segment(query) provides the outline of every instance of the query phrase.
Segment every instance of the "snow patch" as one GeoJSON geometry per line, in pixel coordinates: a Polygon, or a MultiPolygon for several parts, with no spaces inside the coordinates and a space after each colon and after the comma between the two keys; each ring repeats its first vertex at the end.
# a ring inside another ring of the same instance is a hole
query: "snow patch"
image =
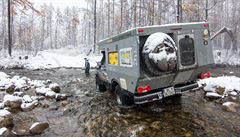
{"type": "Polygon", "coordinates": [[[8,129],[5,127],[1,128],[0,129],[0,136],[2,136],[8,129]]]}
{"type": "Polygon", "coordinates": [[[211,92],[207,92],[206,95],[206,97],[215,98],[221,98],[223,96],[218,94],[219,93],[211,92]]]}
{"type": "Polygon", "coordinates": [[[41,87],[36,89],[36,93],[43,95],[45,95],[48,91],[52,91],[51,90],[50,88],[41,87]]]}
{"type": "Polygon", "coordinates": [[[60,86],[56,83],[52,84],[50,84],[49,87],[50,89],[55,88],[60,86]]]}
{"type": "Polygon", "coordinates": [[[137,137],[137,132],[141,131],[145,128],[142,126],[138,127],[136,130],[130,132],[133,134],[129,137],[137,137]]]}
{"type": "Polygon", "coordinates": [[[52,98],[56,96],[56,93],[53,91],[47,91],[45,95],[47,97],[52,97],[52,98]]]}
{"type": "Polygon", "coordinates": [[[205,91],[210,91],[215,92],[215,89],[218,87],[224,87],[226,88],[225,91],[233,91],[235,90],[240,91],[240,78],[235,76],[220,76],[222,77],[217,77],[213,78],[213,77],[206,79],[200,80],[198,83],[201,85],[207,84],[206,85],[204,88],[205,91]]]}
{"type": "MultiPolygon", "coordinates": [[[[66,48],[47,50],[39,52],[36,56],[28,55],[29,59],[25,60],[26,59],[19,59],[19,56],[22,56],[22,51],[15,51],[13,52],[13,56],[11,59],[10,57],[6,58],[0,54],[0,66],[4,66],[6,68],[11,68],[15,66],[23,66],[24,68],[31,69],[40,69],[53,68],[66,67],[83,68],[85,65],[84,57],[87,57],[86,52],[84,53],[82,47],[76,48],[72,48],[66,47],[66,48]]],[[[96,54],[92,54],[88,56],[91,67],[96,67],[98,62],[102,61],[101,60],[101,55],[96,54]]]]}
{"type": "Polygon", "coordinates": [[[22,101],[22,98],[17,96],[9,95],[5,95],[3,100],[4,102],[8,101],[12,102],[17,101],[22,101]]]}
{"type": "Polygon", "coordinates": [[[26,103],[31,103],[33,101],[31,97],[28,95],[24,95],[23,97],[23,101],[26,103]]]}
{"type": "Polygon", "coordinates": [[[0,109],[3,109],[4,107],[4,103],[0,103],[0,109]]]}
{"type": "Polygon", "coordinates": [[[9,78],[9,77],[6,73],[2,72],[0,72],[0,78],[9,78]]]}
{"type": "Polygon", "coordinates": [[[0,117],[4,117],[12,114],[8,111],[3,109],[4,110],[0,110],[0,117]]]}

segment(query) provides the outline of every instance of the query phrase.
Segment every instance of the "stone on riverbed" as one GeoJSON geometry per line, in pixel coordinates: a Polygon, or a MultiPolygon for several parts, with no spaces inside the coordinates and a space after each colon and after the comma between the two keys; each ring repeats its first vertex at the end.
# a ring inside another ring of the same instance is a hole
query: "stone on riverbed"
{"type": "Polygon", "coordinates": [[[0,109],[3,109],[4,107],[4,103],[0,103],[0,109]]]}
{"type": "Polygon", "coordinates": [[[13,117],[11,113],[9,111],[5,110],[0,110],[0,128],[5,127],[11,127],[13,124],[13,117]]]}
{"type": "Polygon", "coordinates": [[[13,95],[16,96],[23,97],[24,93],[22,92],[14,92],[13,95]]]}
{"type": "Polygon", "coordinates": [[[213,99],[221,98],[223,96],[218,94],[219,93],[211,92],[207,92],[206,95],[206,97],[213,99]]]}
{"type": "Polygon", "coordinates": [[[65,94],[56,94],[55,99],[56,97],[56,101],[66,100],[68,96],[65,94]]]}
{"type": "Polygon", "coordinates": [[[13,94],[15,90],[16,86],[14,85],[9,85],[11,86],[7,87],[6,92],[9,94],[13,94]]]}
{"type": "Polygon", "coordinates": [[[0,128],[0,136],[3,137],[17,137],[5,127],[2,128],[0,128]]]}
{"type": "Polygon", "coordinates": [[[16,109],[21,107],[22,102],[22,98],[17,96],[9,95],[5,95],[3,101],[4,99],[4,106],[9,107],[13,109],[16,109]]]}
{"type": "Polygon", "coordinates": [[[48,127],[49,129],[49,124],[45,122],[37,122],[33,124],[30,128],[31,129],[29,129],[31,134],[34,135],[38,135],[43,133],[45,129],[46,130],[48,127]]]}
{"type": "Polygon", "coordinates": [[[37,93],[36,89],[32,88],[30,89],[25,91],[25,94],[31,96],[36,96],[36,91],[37,93]]]}
{"type": "Polygon", "coordinates": [[[47,98],[54,98],[56,95],[57,94],[53,91],[47,91],[45,95],[47,98]]]}
{"type": "Polygon", "coordinates": [[[221,105],[223,105],[223,109],[230,112],[237,112],[237,108],[239,108],[240,106],[240,105],[234,102],[226,102],[221,105]]]}
{"type": "Polygon", "coordinates": [[[30,103],[22,103],[21,107],[22,109],[22,111],[26,112],[27,111],[31,111],[35,106],[38,102],[36,99],[35,101],[34,101],[30,103]]]}
{"type": "Polygon", "coordinates": [[[227,88],[223,87],[219,87],[221,86],[217,87],[216,86],[215,92],[221,95],[223,95],[225,93],[225,89],[227,88]]]}
{"type": "Polygon", "coordinates": [[[54,83],[55,84],[51,84],[50,83],[49,88],[56,93],[60,93],[60,86],[58,84],[54,83]]]}
{"type": "Polygon", "coordinates": [[[33,101],[31,97],[28,95],[24,95],[23,97],[23,101],[26,103],[31,103],[33,101]]]}

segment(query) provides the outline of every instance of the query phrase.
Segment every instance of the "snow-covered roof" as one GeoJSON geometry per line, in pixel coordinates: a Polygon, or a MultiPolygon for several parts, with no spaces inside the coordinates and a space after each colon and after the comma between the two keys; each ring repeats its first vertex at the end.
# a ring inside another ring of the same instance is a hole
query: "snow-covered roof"
{"type": "Polygon", "coordinates": [[[193,22],[189,23],[178,23],[170,24],[156,25],[150,26],[138,27],[127,30],[119,34],[115,35],[111,37],[109,37],[105,39],[99,41],[98,44],[99,45],[101,45],[106,42],[109,43],[113,42],[113,39],[118,39],[116,38],[121,37],[127,34],[128,33],[133,32],[137,35],[138,34],[137,30],[140,29],[144,29],[159,28],[170,27],[179,26],[183,26],[194,25],[209,24],[206,22],[193,22]]]}

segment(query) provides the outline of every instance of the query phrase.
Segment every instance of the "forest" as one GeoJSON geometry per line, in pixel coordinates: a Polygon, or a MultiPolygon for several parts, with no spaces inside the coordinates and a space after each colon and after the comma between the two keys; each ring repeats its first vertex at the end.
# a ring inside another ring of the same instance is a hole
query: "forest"
{"type": "Polygon", "coordinates": [[[236,40],[240,39],[240,0],[204,0],[200,1],[196,0],[118,0],[107,0],[103,1],[97,0],[85,0],[87,7],[78,8],[82,6],[67,7],[64,9],[55,8],[53,4],[44,4],[37,8],[35,6],[30,0],[1,0],[0,19],[0,50],[6,51],[9,45],[8,28],[8,14],[10,17],[11,46],[13,50],[19,49],[33,53],[46,49],[55,49],[68,46],[93,48],[95,50],[96,43],[100,40],[120,33],[132,28],[153,25],[157,25],[181,22],[191,22],[208,21],[210,24],[210,31],[212,35],[224,27],[231,29],[232,39],[226,34],[220,35],[213,40],[214,50],[225,50],[237,53],[240,43],[236,40]],[[8,5],[10,1],[10,11],[8,5]]]}

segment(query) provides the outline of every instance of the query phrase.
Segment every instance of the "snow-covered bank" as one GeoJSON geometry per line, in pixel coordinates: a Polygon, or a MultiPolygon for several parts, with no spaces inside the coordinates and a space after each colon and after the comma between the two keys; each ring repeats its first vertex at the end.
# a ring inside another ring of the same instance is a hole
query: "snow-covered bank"
{"type": "Polygon", "coordinates": [[[222,109],[229,112],[240,112],[240,79],[239,77],[231,76],[221,76],[223,77],[218,77],[212,78],[212,77],[207,79],[201,80],[199,81],[199,85],[202,85],[205,92],[205,95],[207,98],[215,100],[222,105],[222,109]]]}
{"type": "MultiPolygon", "coordinates": [[[[24,130],[21,130],[22,132],[18,132],[21,131],[16,129],[12,127],[20,123],[13,122],[16,117],[16,112],[28,112],[40,107],[44,108],[44,106],[49,107],[50,103],[46,104],[45,100],[49,100],[53,102],[55,99],[57,103],[58,102],[65,101],[70,95],[60,93],[60,89],[59,84],[53,83],[49,80],[44,81],[38,80],[32,80],[26,77],[22,77],[18,76],[11,77],[4,73],[5,72],[0,72],[0,136],[10,136],[14,135],[19,136],[17,135],[24,136],[29,136],[42,134],[45,130],[49,128],[49,124],[46,122],[36,122],[31,125],[31,121],[27,126],[23,126],[24,130]],[[13,128],[14,130],[9,130],[13,128]],[[41,92],[38,91],[41,90],[41,92]]],[[[18,128],[20,126],[15,126],[18,128]]]]}
{"type": "Polygon", "coordinates": [[[93,54],[91,53],[88,57],[83,51],[81,48],[60,48],[62,49],[49,50],[41,51],[35,56],[26,54],[21,51],[14,51],[13,53],[13,57],[7,57],[7,58],[3,56],[5,54],[0,54],[0,67],[7,68],[21,67],[29,69],[42,69],[51,68],[68,67],[79,68],[83,68],[85,64],[84,59],[86,57],[88,58],[90,63],[91,67],[96,67],[97,63],[101,60],[101,55],[93,54]],[[28,59],[23,58],[28,55],[28,59]]]}
{"type": "Polygon", "coordinates": [[[220,76],[222,77],[217,77],[213,78],[213,77],[206,79],[200,80],[199,83],[202,84],[206,84],[206,87],[205,85],[204,90],[209,91],[216,91],[214,90],[218,87],[224,87],[226,91],[233,91],[235,90],[240,91],[240,78],[239,78],[235,76],[220,76]]]}
{"type": "Polygon", "coordinates": [[[207,91],[206,96],[212,98],[224,98],[228,96],[236,96],[240,94],[240,78],[235,76],[224,76],[220,77],[217,77],[213,78],[213,77],[206,79],[201,80],[197,83],[199,83],[199,85],[204,85],[204,91],[207,91]]]}

